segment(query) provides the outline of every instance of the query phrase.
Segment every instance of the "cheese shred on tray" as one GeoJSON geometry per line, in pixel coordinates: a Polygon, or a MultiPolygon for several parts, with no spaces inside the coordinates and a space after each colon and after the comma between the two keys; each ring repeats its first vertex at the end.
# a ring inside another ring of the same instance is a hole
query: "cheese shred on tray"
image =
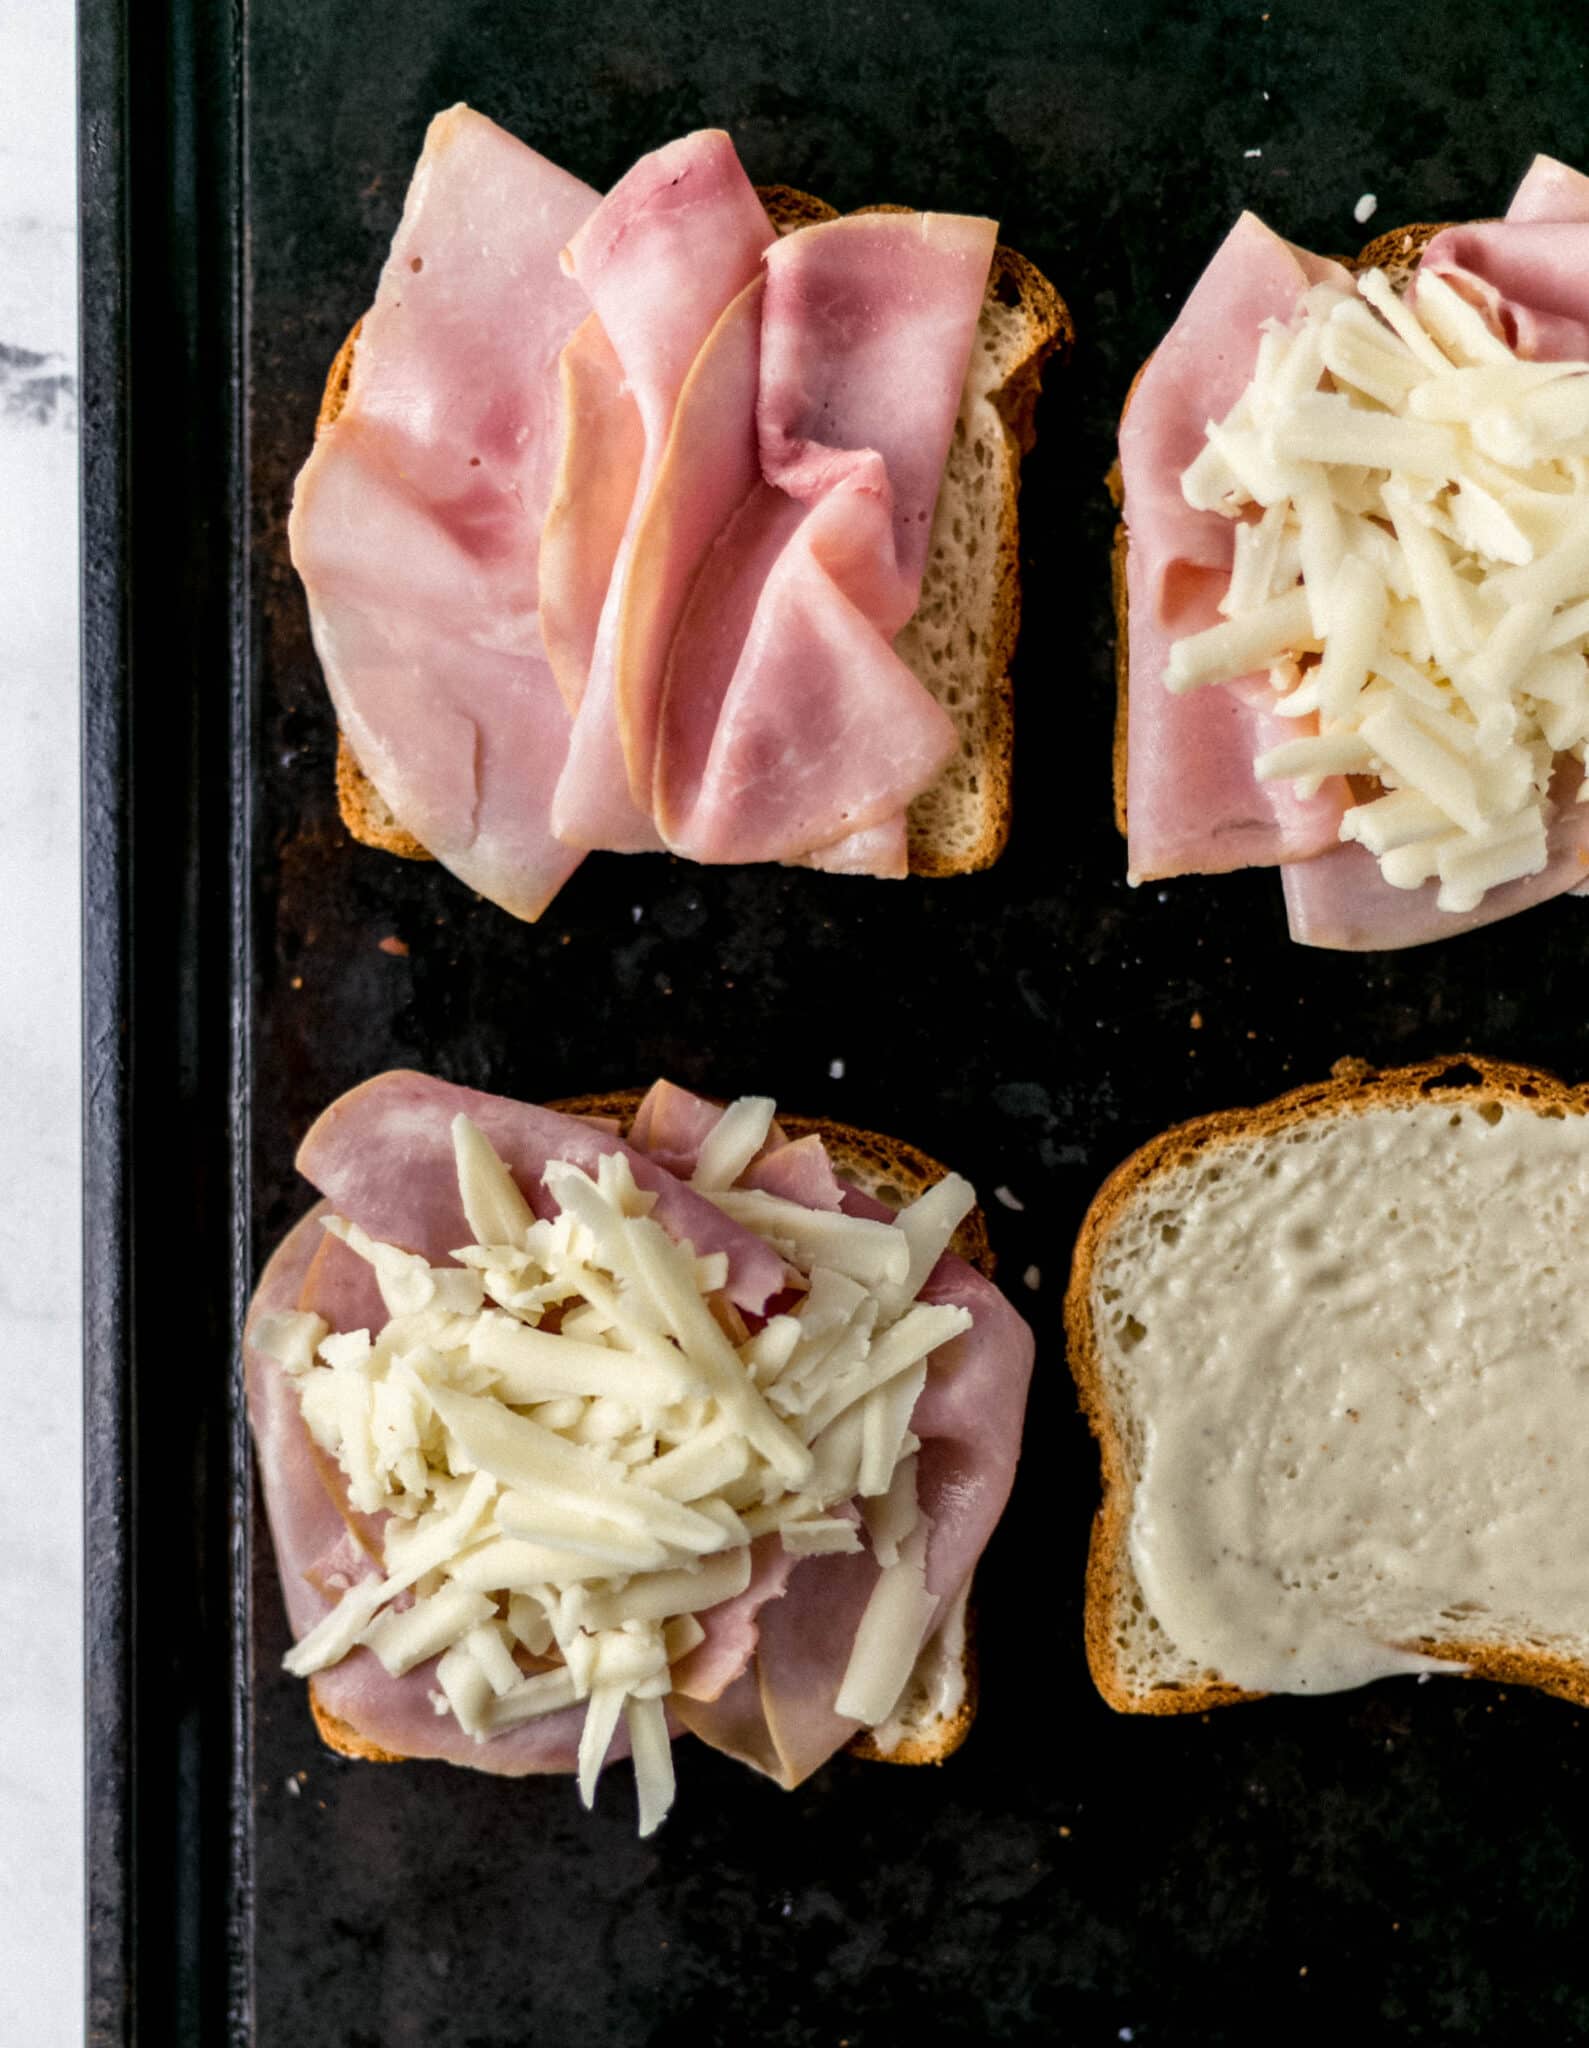
{"type": "Polygon", "coordinates": [[[1267,708],[1297,721],[1297,737],[1259,756],[1258,778],[1291,780],[1305,796],[1330,777],[1350,776],[1356,796],[1339,831],[1375,856],[1387,883],[1410,890],[1438,877],[1440,910],[1472,911],[1490,888],[1542,871],[1552,795],[1589,794],[1582,775],[1589,716],[1589,363],[1522,360],[1441,276],[1420,272],[1415,305],[1372,269],[1350,290],[1314,285],[1292,327],[1267,323],[1251,384],[1180,479],[1187,504],[1239,521],[1223,622],[1174,643],[1166,679],[1172,692],[1268,673],[1267,708]]]}
{"type": "Polygon", "coordinates": [[[390,1318],[379,1331],[332,1332],[320,1316],[296,1310],[262,1316],[252,1341],[289,1375],[313,1440],[339,1467],[357,1513],[385,1517],[383,1571],[354,1583],[284,1660],[305,1678],[365,1645],[393,1677],[437,1657],[432,1704],[482,1745],[533,1718],[585,1703],[577,1782],[587,1807],[620,1719],[635,1761],[641,1834],[655,1830],[675,1796],[667,1704],[674,1666],[705,1639],[697,1615],[746,1591],[755,1539],[773,1536],[795,1557],[862,1549],[861,1517],[880,1569],[832,1707],[870,1727],[888,1719],[907,1684],[936,1604],[924,1581],[929,1521],[918,1503],[912,1413],[934,1352],[972,1324],[965,1307],[915,1299],[975,1199],[969,1184],[951,1175],[888,1223],[815,1209],[733,1184],[767,1140],[774,1105],[751,1097],[732,1106],[704,1145],[691,1185],[786,1261],[785,1287],[753,1332],[726,1295],[727,1255],[700,1256],[664,1232],[622,1152],[600,1157],[595,1174],[554,1161],[543,1176],[558,1213],[539,1220],[482,1131],[464,1114],[451,1122],[458,1186],[473,1241],[439,1267],[329,1215],[324,1225],[371,1266],[390,1318]]]}

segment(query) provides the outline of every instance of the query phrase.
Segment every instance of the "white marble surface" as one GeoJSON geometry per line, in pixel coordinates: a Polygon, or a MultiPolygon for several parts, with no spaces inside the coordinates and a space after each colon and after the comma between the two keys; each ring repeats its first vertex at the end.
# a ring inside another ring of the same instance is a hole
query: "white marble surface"
{"type": "Polygon", "coordinates": [[[80,1465],[78,765],[75,79],[72,0],[0,0],[0,687],[9,715],[0,764],[0,1435],[11,1480],[0,1489],[0,1931],[0,2041],[49,2048],[82,2041],[82,1750],[80,1465]]]}

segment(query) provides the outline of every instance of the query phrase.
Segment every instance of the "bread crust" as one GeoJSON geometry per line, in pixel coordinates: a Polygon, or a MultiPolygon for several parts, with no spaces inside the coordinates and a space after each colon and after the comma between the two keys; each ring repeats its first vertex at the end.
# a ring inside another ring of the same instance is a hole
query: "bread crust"
{"type": "MultiPolygon", "coordinates": [[[[1570,1086],[1542,1069],[1465,1054],[1379,1071],[1360,1060],[1339,1061],[1330,1080],[1300,1087],[1259,1106],[1214,1112],[1175,1126],[1144,1144],[1111,1173],[1094,1198],[1078,1235],[1064,1307],[1067,1349],[1081,1404],[1099,1448],[1103,1491],[1092,1529],[1086,1578],[1084,1636],[1089,1669],[1105,1701],[1120,1712],[1154,1714],[1193,1713],[1266,1697],[1210,1678],[1206,1683],[1132,1690],[1120,1670],[1115,1652],[1115,1606],[1122,1593],[1132,1494],[1123,1439],[1103,1381],[1093,1307],[1093,1276],[1099,1253],[1126,1204],[1155,1176],[1179,1169],[1233,1141],[1272,1136],[1297,1124],[1436,1098],[1454,1103],[1500,1101],[1548,1115],[1589,1115],[1589,1086],[1570,1086]]],[[[1589,1667],[1524,1646],[1418,1640],[1398,1646],[1469,1667],[1467,1675],[1536,1688],[1589,1706],[1589,1667]]]]}
{"type": "MultiPolygon", "coordinates": [[[[1007,843],[1012,813],[1014,711],[1011,667],[1020,627],[1018,490],[1021,459],[1035,440],[1035,410],[1043,368],[1052,357],[1069,355],[1075,329],[1066,303],[1046,277],[1024,257],[1001,244],[996,249],[988,284],[988,299],[1023,310],[1025,351],[1012,365],[993,403],[1004,431],[1003,475],[1000,480],[996,586],[991,616],[982,635],[984,719],[978,754],[978,781],[988,800],[981,832],[968,848],[943,848],[916,811],[907,820],[909,873],[930,879],[978,871],[994,863],[1007,843]]],[[[335,775],[338,807],[345,828],[357,842],[407,859],[429,860],[435,857],[397,820],[364,771],[344,733],[338,729],[335,775]]],[[[757,188],[768,215],[781,234],[838,218],[837,210],[819,198],[783,184],[757,188]]],[[[352,329],[330,367],[316,421],[316,436],[333,427],[346,401],[362,318],[352,329]]],[[[910,212],[903,206],[878,205],[861,212],[910,212]]]]}
{"type": "MultiPolygon", "coordinates": [[[[898,1194],[900,1207],[946,1176],[949,1169],[918,1147],[889,1136],[822,1118],[780,1115],[777,1121],[792,1140],[815,1134],[823,1138],[837,1173],[870,1190],[880,1188],[898,1194]]],[[[963,1744],[974,1720],[979,1696],[974,1609],[968,1610],[961,1670],[965,1690],[957,1712],[886,1752],[878,1747],[870,1730],[859,1731],[846,1746],[849,1753],[865,1760],[900,1765],[941,1764],[963,1744]]],[[[360,1761],[384,1763],[411,1761],[404,1754],[384,1749],[361,1734],[353,1724],[323,1707],[312,1676],[308,1682],[311,1713],[322,1741],[337,1754],[360,1761]]],[[[558,1099],[547,1106],[568,1115],[613,1118],[626,1132],[647,1091],[635,1088],[558,1099]]],[[[980,1205],[971,1211],[952,1239],[950,1248],[990,1280],[996,1264],[980,1205]]]]}
{"type": "MultiPolygon", "coordinates": [[[[1122,838],[1127,835],[1128,710],[1130,677],[1129,610],[1126,574],[1130,535],[1124,511],[1118,460],[1111,469],[1106,485],[1121,516],[1114,533],[1111,578],[1116,637],[1116,714],[1113,742],[1114,821],[1122,838]]],[[[1452,223],[1414,223],[1387,231],[1366,244],[1356,255],[1334,258],[1351,273],[1377,267],[1386,270],[1399,290],[1414,271],[1430,241],[1452,223]]],[[[1119,416],[1122,427],[1151,355],[1136,371],[1119,416]]]]}

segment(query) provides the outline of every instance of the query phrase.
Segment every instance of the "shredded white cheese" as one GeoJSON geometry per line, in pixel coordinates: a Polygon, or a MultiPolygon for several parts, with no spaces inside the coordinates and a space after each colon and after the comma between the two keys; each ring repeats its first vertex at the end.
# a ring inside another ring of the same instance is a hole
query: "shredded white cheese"
{"type": "Polygon", "coordinates": [[[1564,769],[1582,801],[1589,718],[1589,363],[1521,360],[1457,291],[1433,273],[1421,273],[1414,305],[1371,269],[1348,291],[1326,284],[1311,288],[1293,325],[1266,324],[1252,381],[1180,480],[1187,503],[1236,521],[1234,564],[1219,623],[1173,644],[1165,682],[1176,693],[1267,672],[1270,709],[1295,723],[1295,735],[1258,757],[1258,778],[1288,780],[1306,797],[1332,776],[1356,778],[1340,835],[1365,847],[1393,887],[1438,881],[1441,910],[1472,911],[1490,888],[1542,871],[1550,855],[1547,834],[1564,769]]]}
{"type": "Polygon", "coordinates": [[[707,1638],[697,1616],[745,1593],[752,1576],[751,1542],[774,1532],[793,1556],[845,1553],[871,1541],[883,1571],[839,1696],[839,1711],[872,1722],[894,1711],[934,1608],[922,1572],[929,1522],[916,1503],[913,1413],[937,1350],[971,1324],[967,1310],[914,1300],[975,1196],[952,1175],[887,1224],[822,1213],[733,1185],[768,1143],[774,1104],[758,1097],[734,1104],[703,1148],[695,1186],[783,1251],[790,1305],[752,1331],[726,1298],[727,1258],[701,1258],[664,1234],[622,1156],[603,1158],[596,1176],[557,1162],[544,1175],[560,1213],[540,1221],[482,1132],[462,1116],[452,1126],[462,1206],[476,1240],[438,1268],[333,1216],[325,1225],[372,1265],[391,1315],[381,1332],[332,1333],[318,1317],[292,1313],[261,1319],[254,1341],[289,1372],[315,1439],[338,1462],[360,1511],[385,1515],[383,1570],[354,1584],[284,1661],[299,1676],[328,1668],[362,1643],[397,1677],[437,1659],[431,1702],[483,1743],[533,1718],[584,1703],[577,1783],[587,1806],[621,1718],[629,1730],[644,1835],[664,1818],[675,1792],[665,1703],[674,1666],[707,1638]]]}

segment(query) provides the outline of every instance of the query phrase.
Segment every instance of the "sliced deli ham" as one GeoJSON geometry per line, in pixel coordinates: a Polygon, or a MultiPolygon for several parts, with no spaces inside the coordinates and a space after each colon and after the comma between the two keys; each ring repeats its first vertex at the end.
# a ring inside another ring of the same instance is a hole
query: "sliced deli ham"
{"type": "MultiPolygon", "coordinates": [[[[385,1310],[362,1259],[321,1225],[333,1211],[445,1264],[443,1246],[466,1235],[452,1165],[451,1117],[461,1109],[489,1136],[532,1206],[543,1208],[546,1160],[620,1142],[591,1123],[401,1074],[365,1085],[319,1120],[301,1158],[327,1196],[287,1238],[262,1278],[244,1335],[250,1411],[290,1619],[300,1640],[332,1613],[348,1588],[380,1576],[389,1516],[356,1513],[343,1470],[312,1441],[290,1370],[257,1337],[263,1317],[296,1306],[338,1329],[381,1329],[385,1310]]],[[[879,1567],[866,1543],[851,1555],[797,1556],[773,1534],[753,1544],[744,1590],[700,1611],[700,1640],[676,1661],[667,1698],[667,1734],[689,1729],[787,1785],[801,1782],[859,1725],[834,1707],[879,1567]]],[[[963,1587],[1010,1489],[1031,1358],[1031,1332],[995,1291],[958,1258],[943,1257],[920,1294],[922,1303],[963,1305],[971,1327],[933,1352],[910,1423],[919,1438],[920,1505],[928,1520],[929,1627],[963,1587]]],[[[363,1647],[314,1672],[315,1705],[324,1725],[373,1754],[436,1757],[507,1775],[575,1768],[585,1706],[544,1714],[480,1743],[437,1705],[445,1678],[433,1656],[395,1678],[363,1647]]],[[[685,1182],[724,1112],[702,1098],[664,1083],[650,1091],[630,1130],[670,1161],[666,1169],[637,1143],[621,1147],[670,1236],[690,1226],[703,1199],[685,1182]]],[[[885,1219],[893,1213],[837,1180],[818,1133],[792,1140],[773,1122],[740,1184],[821,1209],[885,1219]]],[[[621,1724],[613,1756],[628,1751],[621,1724]]],[[[769,1313],[799,1297],[782,1294],[769,1313]]],[[[859,1527],[854,1506],[838,1511],[859,1527]]]]}
{"type": "Polygon", "coordinates": [[[565,1160],[593,1171],[603,1154],[626,1156],[638,1186],[656,1195],[656,1217],[677,1241],[690,1241],[699,1255],[721,1250],[728,1258],[728,1293],[740,1308],[758,1314],[783,1283],[783,1263],[766,1244],[613,1133],[576,1117],[451,1084],[419,1073],[395,1071],[377,1077],[343,1096],[319,1117],[299,1148],[297,1167],[338,1209],[372,1236],[440,1261],[470,1237],[457,1186],[451,1135],[452,1118],[463,1113],[486,1135],[539,1215],[554,1209],[541,1178],[548,1160],[565,1160]]]}
{"type": "Polygon", "coordinates": [[[1128,552],[1130,682],[1126,803],[1129,870],[1136,881],[1306,859],[1336,844],[1347,786],[1331,777],[1313,799],[1297,799],[1288,783],[1259,783],[1253,765],[1259,753],[1293,734],[1234,684],[1176,696],[1163,685],[1172,640],[1215,624],[1234,557],[1233,523],[1216,513],[1194,511],[1181,495],[1180,476],[1202,447],[1207,422],[1224,416],[1250,380],[1264,320],[1289,321],[1304,290],[1316,281],[1347,281],[1340,266],[1296,248],[1245,213],[1210,262],[1172,328],[1139,375],[1122,422],[1119,446],[1128,552]]]}
{"type": "Polygon", "coordinates": [[[554,829],[571,845],[621,851],[649,850],[659,843],[646,809],[645,776],[627,763],[619,721],[617,661],[620,624],[634,547],[665,452],[679,394],[703,346],[727,308],[752,281],[773,230],[725,134],[709,131],[686,137],[643,159],[613,188],[568,247],[568,266],[601,321],[635,405],[644,442],[628,520],[614,560],[553,811],[554,829]]]}
{"type": "Polygon", "coordinates": [[[1556,222],[1536,219],[1520,222],[1509,220],[1450,227],[1433,239],[1421,259],[1418,275],[1437,274],[1479,307],[1496,333],[1521,356],[1533,360],[1589,359],[1589,221],[1556,222]]]}
{"type": "Polygon", "coordinates": [[[290,530],[293,558],[308,592],[315,640],[340,722],[362,767],[396,817],[466,883],[520,917],[535,918],[578,863],[578,853],[552,836],[549,807],[569,725],[538,625],[537,551],[555,472],[556,358],[587,309],[578,287],[560,272],[559,251],[596,204],[596,193],[465,107],[434,120],[376,296],[358,334],[347,392],[338,417],[323,429],[296,487],[290,530]]]}
{"type": "Polygon", "coordinates": [[[1589,177],[1551,157],[1541,154],[1535,158],[1509,205],[1506,218],[1514,222],[1589,222],[1589,177]]]}
{"type": "MultiPolygon", "coordinates": [[[[1186,502],[1181,476],[1204,450],[1204,425],[1224,418],[1251,378],[1265,324],[1292,327],[1309,284],[1346,281],[1337,267],[1293,250],[1246,216],[1222,248],[1132,395],[1119,439],[1128,535],[1129,652],[1127,815],[1132,878],[1281,863],[1291,935],[1301,943],[1358,950],[1411,946],[1468,931],[1583,883],[1589,820],[1574,796],[1580,777],[1566,720],[1547,721],[1558,767],[1547,798],[1536,784],[1538,872],[1520,875],[1496,856],[1497,880],[1468,908],[1457,886],[1391,887],[1375,854],[1341,841],[1360,827],[1341,823],[1356,797],[1340,777],[1296,781],[1278,765],[1260,782],[1256,760],[1314,732],[1312,712],[1281,718],[1266,675],[1175,692],[1163,686],[1173,643],[1217,625],[1234,564],[1237,522],[1186,502]]],[[[1524,362],[1589,359],[1589,180],[1549,158],[1538,158],[1521,184],[1506,219],[1448,228],[1430,238],[1407,293],[1414,310],[1426,295],[1434,333],[1448,332],[1452,291],[1524,362]]],[[[1476,340],[1456,342],[1457,362],[1492,359],[1493,347],[1472,322],[1476,340]]],[[[1346,762],[1350,747],[1338,718],[1328,744],[1355,773],[1371,749],[1346,762]]],[[[1307,397],[1319,421],[1343,399],[1307,397]]],[[[1395,687],[1417,690],[1421,679],[1403,663],[1395,687]]],[[[1436,602],[1420,581],[1416,603],[1436,602]]],[[[1236,607],[1253,616],[1250,596],[1236,607]]]]}
{"type": "Polygon", "coordinates": [[[957,752],[956,727],[890,644],[914,611],[993,254],[993,223],[945,215],[884,213],[796,228],[779,239],[726,134],[702,130],[652,151],[602,199],[481,117],[459,106],[433,123],[377,293],[296,493],[290,531],[319,654],[359,778],[339,787],[354,835],[378,839],[389,818],[486,897],[533,921],[589,850],[668,850],[709,863],[768,860],[837,872],[898,878],[910,867],[905,812],[957,752]]]}
{"type": "Polygon", "coordinates": [[[564,349],[559,366],[562,403],[562,457],[540,544],[540,618],[547,651],[571,717],[577,710],[593,660],[600,619],[630,516],[645,450],[644,429],[621,365],[598,315],[593,313],[582,323],[564,349]]]}
{"type": "Polygon", "coordinates": [[[1412,890],[1394,888],[1384,880],[1377,862],[1360,845],[1340,845],[1318,859],[1284,869],[1283,882],[1289,932],[1298,943],[1342,951],[1392,950],[1419,945],[1481,928],[1585,885],[1589,877],[1589,805],[1575,802],[1579,778],[1575,762],[1557,773],[1547,837],[1548,860],[1539,873],[1488,890],[1476,908],[1466,912],[1440,911],[1434,882],[1412,890]]]}
{"type": "Polygon", "coordinates": [[[756,415],[759,476],[704,562],[671,650],[663,695],[653,808],[669,847],[699,861],[784,860],[850,842],[837,861],[878,856],[854,837],[882,827],[897,836],[899,814],[940,772],[957,747],[953,725],[891,648],[918,600],[932,513],[994,251],[993,223],[946,215],[857,216],[801,231],[769,250],[756,415]]]}
{"type": "MultiPolygon", "coordinates": [[[[264,1315],[300,1308],[323,1315],[340,1305],[334,1295],[313,1285],[312,1274],[325,1240],[322,1222],[332,1205],[321,1201],[299,1222],[272,1257],[256,1289],[243,1339],[246,1397],[287,1615],[295,1637],[302,1638],[334,1608],[346,1585],[376,1574],[385,1518],[360,1517],[348,1504],[344,1477],[314,1443],[300,1413],[298,1394],[281,1365],[254,1346],[253,1333],[264,1315]]],[[[316,1711],[342,1723],[376,1754],[444,1760],[509,1776],[572,1770],[577,1756],[583,1710],[572,1709],[546,1716],[503,1734],[487,1747],[476,1744],[453,1719],[437,1716],[435,1658],[394,1679],[368,1650],[359,1649],[314,1680],[316,1711]]],[[[628,1753],[623,1729],[614,1756],[628,1753]]]]}

